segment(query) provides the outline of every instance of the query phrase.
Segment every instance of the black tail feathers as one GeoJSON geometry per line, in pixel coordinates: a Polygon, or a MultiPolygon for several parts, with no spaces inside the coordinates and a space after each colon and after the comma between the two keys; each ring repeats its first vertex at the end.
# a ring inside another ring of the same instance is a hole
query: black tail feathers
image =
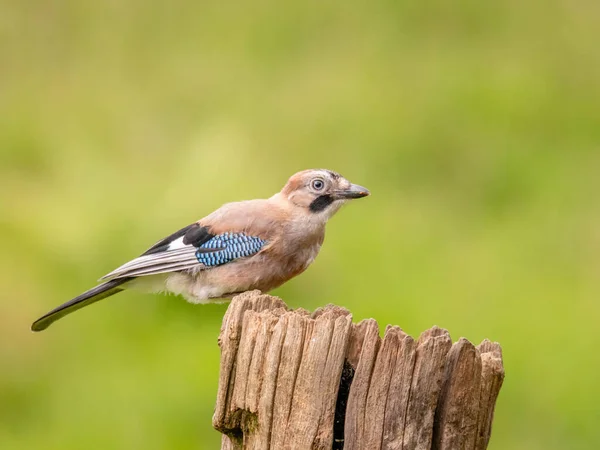
{"type": "Polygon", "coordinates": [[[88,305],[113,295],[123,290],[120,286],[132,278],[121,278],[119,279],[111,280],[95,287],[83,293],[78,296],[54,309],[35,321],[31,326],[31,330],[36,332],[44,330],[57,320],[88,305]]]}

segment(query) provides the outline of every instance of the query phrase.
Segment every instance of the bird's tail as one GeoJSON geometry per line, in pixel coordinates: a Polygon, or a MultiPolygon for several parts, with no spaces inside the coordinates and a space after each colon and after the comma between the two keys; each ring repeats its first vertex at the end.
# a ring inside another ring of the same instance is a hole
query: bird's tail
{"type": "Polygon", "coordinates": [[[52,310],[34,322],[31,327],[32,331],[36,332],[44,330],[57,320],[86,306],[118,293],[125,289],[120,286],[132,278],[120,278],[103,283],[85,292],[52,310]]]}

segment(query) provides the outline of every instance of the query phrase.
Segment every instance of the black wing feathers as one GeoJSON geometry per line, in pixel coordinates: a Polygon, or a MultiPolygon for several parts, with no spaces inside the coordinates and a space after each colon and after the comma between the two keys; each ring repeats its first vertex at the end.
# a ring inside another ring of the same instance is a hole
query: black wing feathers
{"type": "Polygon", "coordinates": [[[151,247],[145,252],[141,255],[148,255],[161,252],[167,250],[170,243],[179,238],[183,236],[192,228],[199,225],[195,223],[183,228],[163,239],[158,242],[151,247]]]}
{"type": "Polygon", "coordinates": [[[183,228],[158,242],[141,255],[143,256],[162,252],[168,250],[169,245],[174,241],[182,237],[184,245],[192,245],[198,247],[215,236],[208,231],[208,228],[204,227],[197,223],[195,223],[183,228]]]}
{"type": "Polygon", "coordinates": [[[183,244],[188,245],[192,245],[195,247],[199,247],[208,241],[215,236],[209,232],[208,228],[195,223],[196,227],[193,226],[187,231],[183,237],[183,244]]]}

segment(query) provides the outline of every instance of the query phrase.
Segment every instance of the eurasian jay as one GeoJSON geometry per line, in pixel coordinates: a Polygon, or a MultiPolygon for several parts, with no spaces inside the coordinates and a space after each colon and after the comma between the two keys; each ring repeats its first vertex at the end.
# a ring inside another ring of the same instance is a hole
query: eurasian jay
{"type": "Polygon", "coordinates": [[[150,292],[167,292],[182,296],[191,303],[202,303],[229,298],[236,294],[250,290],[270,291],[306,270],[316,257],[323,243],[326,223],[348,200],[367,196],[370,192],[366,188],[353,184],[337,173],[322,169],[304,171],[294,174],[280,192],[267,199],[250,200],[225,204],[211,214],[156,243],[142,255],[119,267],[102,278],[104,282],[52,310],[32,324],[32,331],[44,330],[55,321],[81,308],[113,295],[125,289],[135,288],[150,292]]]}

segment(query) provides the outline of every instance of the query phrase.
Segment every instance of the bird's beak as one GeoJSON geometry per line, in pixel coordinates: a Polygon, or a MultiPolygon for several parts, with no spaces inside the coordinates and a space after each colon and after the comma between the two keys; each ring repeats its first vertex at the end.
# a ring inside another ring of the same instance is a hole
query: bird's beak
{"type": "Polygon", "coordinates": [[[371,194],[368,189],[359,185],[351,184],[349,188],[342,190],[337,191],[336,194],[337,197],[343,199],[353,199],[365,197],[371,194]]]}

